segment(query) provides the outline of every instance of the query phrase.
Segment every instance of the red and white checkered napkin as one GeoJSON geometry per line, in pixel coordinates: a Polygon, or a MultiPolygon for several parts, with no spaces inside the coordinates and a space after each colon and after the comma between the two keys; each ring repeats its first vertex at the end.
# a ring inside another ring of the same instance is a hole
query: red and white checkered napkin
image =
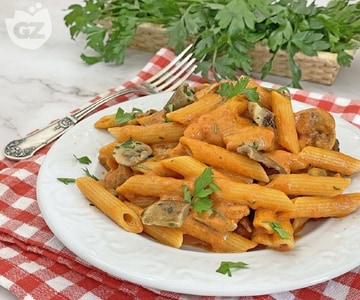
{"type": "MultiPolygon", "coordinates": [[[[4,159],[0,161],[0,285],[6,288],[21,299],[125,299],[198,299],[202,300],[215,299],[215,297],[192,297],[164,291],[154,291],[111,276],[89,265],[77,257],[60,242],[49,229],[41,216],[36,197],[36,183],[38,171],[45,156],[51,144],[36,154],[33,158],[25,161],[15,162],[4,159]]],[[[245,299],[360,299],[360,267],[356,269],[332,280],[307,288],[270,295],[241,298],[245,299]]],[[[294,99],[338,113],[344,118],[360,127],[360,101],[350,100],[328,96],[319,95],[299,90],[295,90],[293,94],[294,99]]],[[[167,49],[161,49],[145,67],[137,77],[125,84],[127,86],[138,83],[156,73],[174,57],[173,52],[167,49]]],[[[194,83],[202,80],[195,76],[189,80],[194,83]]],[[[127,97],[121,97],[111,104],[124,101],[127,97]]]]}

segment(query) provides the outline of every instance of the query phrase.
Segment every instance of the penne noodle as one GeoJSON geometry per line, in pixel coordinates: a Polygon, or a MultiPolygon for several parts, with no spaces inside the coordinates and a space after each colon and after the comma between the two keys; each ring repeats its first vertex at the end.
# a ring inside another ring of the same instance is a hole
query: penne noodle
{"type": "Polygon", "coordinates": [[[211,111],[217,107],[222,104],[222,97],[217,94],[210,94],[209,96],[203,99],[194,102],[184,107],[168,113],[167,112],[166,117],[171,121],[186,125],[188,125],[198,118],[201,114],[207,113],[211,111]]]}
{"type": "Polygon", "coordinates": [[[158,123],[146,126],[132,125],[128,125],[121,127],[113,127],[108,129],[109,133],[119,142],[123,142],[131,139],[135,140],[140,141],[147,144],[164,143],[169,142],[169,143],[178,141],[183,134],[184,130],[184,126],[180,124],[173,122],[167,123],[158,123]]]}
{"type": "Polygon", "coordinates": [[[141,220],[137,214],[131,209],[127,206],[119,199],[106,190],[100,183],[90,177],[81,177],[76,179],[76,183],[81,192],[85,195],[86,198],[98,208],[107,216],[117,224],[127,231],[135,233],[139,233],[143,231],[143,226],[141,220]]]}
{"type": "Polygon", "coordinates": [[[253,209],[264,208],[270,209],[276,212],[281,211],[290,211],[294,210],[294,205],[292,201],[288,198],[286,194],[281,191],[269,188],[256,184],[248,184],[236,182],[229,180],[220,179],[216,179],[215,182],[221,189],[216,191],[213,194],[214,199],[221,201],[227,201],[235,203],[240,204],[246,205],[253,209]]]}
{"type": "Polygon", "coordinates": [[[306,146],[300,153],[300,157],[313,166],[321,168],[332,171],[341,173],[345,175],[351,175],[355,173],[360,171],[360,160],[351,156],[347,155],[343,153],[332,150],[328,150],[311,146],[306,146]]]}
{"type": "Polygon", "coordinates": [[[306,223],[310,220],[310,218],[302,217],[300,218],[295,218],[292,220],[292,224],[294,232],[294,234],[296,234],[300,232],[304,227],[306,223]]]}
{"type": "Polygon", "coordinates": [[[293,153],[299,153],[300,149],[296,127],[294,114],[292,108],[291,100],[287,98],[283,95],[275,91],[271,91],[272,101],[272,111],[275,116],[275,121],[277,132],[277,138],[279,145],[280,145],[288,150],[293,153]]]}
{"type": "Polygon", "coordinates": [[[255,210],[253,222],[253,226],[256,228],[261,228],[266,232],[264,233],[270,234],[274,233],[274,232],[269,223],[270,222],[275,222],[277,221],[277,217],[276,213],[272,210],[267,209],[263,208],[259,208],[255,210]]]}
{"type": "Polygon", "coordinates": [[[281,251],[288,251],[294,249],[295,243],[292,226],[289,220],[279,222],[280,227],[289,235],[286,237],[282,237],[276,232],[269,234],[261,228],[255,228],[252,240],[260,245],[264,245],[270,248],[275,249],[281,251]]]}
{"type": "Polygon", "coordinates": [[[273,160],[286,170],[287,173],[298,172],[302,170],[305,170],[308,166],[308,165],[305,160],[301,158],[299,154],[295,154],[290,152],[278,149],[273,151],[264,153],[264,155],[272,159],[273,160]]]}
{"type": "Polygon", "coordinates": [[[249,145],[254,147],[260,151],[271,151],[274,146],[275,135],[273,129],[268,127],[258,126],[245,126],[237,131],[235,134],[225,136],[224,141],[226,145],[226,149],[230,151],[236,151],[238,147],[244,144],[249,145]]]}
{"type": "MultiPolygon", "coordinates": [[[[149,225],[143,224],[143,232],[144,232],[157,241],[161,243],[175,248],[179,248],[182,246],[183,242],[183,235],[182,231],[178,228],[162,227],[161,226],[149,225]]],[[[138,215],[140,217],[143,210],[141,207],[137,206],[132,203],[128,202],[124,203],[131,209],[135,211],[138,215]]]]}
{"type": "Polygon", "coordinates": [[[257,244],[253,241],[247,239],[237,234],[231,232],[225,233],[219,232],[212,228],[195,220],[191,216],[187,216],[181,228],[183,231],[183,233],[194,237],[211,245],[213,252],[245,252],[250,249],[255,248],[257,244]]]}
{"type": "Polygon", "coordinates": [[[282,191],[288,195],[306,195],[323,196],[327,196],[332,197],[340,194],[349,186],[351,182],[351,178],[331,177],[317,176],[313,176],[306,174],[276,174],[271,177],[270,183],[266,185],[269,189],[270,188],[282,191]]]}
{"type": "Polygon", "coordinates": [[[165,195],[183,197],[182,185],[185,184],[191,188],[193,183],[183,180],[170,177],[163,177],[152,174],[139,174],[133,176],[128,179],[121,185],[116,189],[116,192],[130,201],[134,201],[138,196],[155,197],[161,198],[165,195]]]}
{"type": "Polygon", "coordinates": [[[262,182],[268,182],[269,178],[261,165],[257,162],[247,157],[240,154],[230,152],[223,148],[203,142],[199,140],[191,139],[184,137],[183,136],[180,140],[181,143],[185,145],[190,149],[191,155],[196,159],[208,165],[213,167],[224,168],[241,175],[255,179],[262,182]]]}
{"type": "Polygon", "coordinates": [[[291,212],[283,212],[279,213],[279,219],[309,218],[339,217],[343,217],[350,214],[357,209],[360,205],[360,193],[351,193],[349,194],[344,194],[333,197],[312,197],[308,196],[300,197],[293,199],[295,209],[291,212]]]}

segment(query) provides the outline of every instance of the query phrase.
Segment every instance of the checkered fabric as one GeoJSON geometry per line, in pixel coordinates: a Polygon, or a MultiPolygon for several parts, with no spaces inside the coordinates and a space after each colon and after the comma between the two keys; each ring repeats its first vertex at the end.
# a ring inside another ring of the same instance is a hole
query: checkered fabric
{"type": "MultiPolygon", "coordinates": [[[[21,299],[121,299],[139,299],[143,300],[182,299],[213,300],[220,298],[214,297],[198,297],[148,289],[112,276],[88,264],[75,255],[60,242],[49,229],[41,215],[36,198],[36,183],[38,171],[45,156],[51,145],[48,145],[33,157],[25,161],[16,162],[5,159],[0,161],[0,284],[21,299]]],[[[297,290],[268,295],[240,298],[245,299],[269,300],[274,299],[284,300],[297,299],[360,299],[360,267],[343,275],[326,282],[310,287],[297,290]]],[[[350,122],[360,127],[360,99],[345,99],[327,95],[321,95],[301,90],[291,89],[293,99],[337,113],[350,122]]],[[[163,47],[134,79],[124,84],[125,87],[137,84],[148,78],[169,63],[174,56],[173,52],[163,47]]],[[[127,100],[128,98],[123,96],[106,105],[108,106],[127,100]]],[[[192,83],[200,82],[201,78],[194,76],[188,80],[192,83]]],[[[276,87],[270,83],[259,82],[268,87],[276,87]]],[[[100,95],[90,101],[94,101],[104,95],[100,95]]],[[[226,299],[239,299],[232,296],[226,299]]]]}

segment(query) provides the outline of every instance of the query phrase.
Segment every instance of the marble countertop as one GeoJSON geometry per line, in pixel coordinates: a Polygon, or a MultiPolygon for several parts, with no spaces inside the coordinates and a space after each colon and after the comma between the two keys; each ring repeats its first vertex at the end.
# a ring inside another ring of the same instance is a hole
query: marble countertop
{"type": "MultiPolygon", "coordinates": [[[[151,57],[153,53],[128,49],[126,56],[126,62],[122,66],[100,63],[90,66],[85,64],[80,58],[80,54],[84,51],[85,41],[80,39],[75,41],[71,40],[68,29],[64,25],[63,18],[66,13],[66,9],[70,4],[83,2],[79,0],[66,0],[58,1],[44,0],[40,2],[21,0],[3,0],[0,12],[0,47],[1,51],[0,60],[0,87],[2,94],[0,99],[1,103],[0,116],[1,127],[0,144],[1,151],[0,158],[6,144],[12,140],[22,137],[35,129],[46,125],[53,120],[67,115],[69,111],[86,103],[94,96],[112,87],[116,87],[136,75],[151,57]],[[9,27],[5,20],[14,18],[15,11],[27,12],[33,9],[44,9],[48,12],[51,23],[48,40],[37,49],[29,49],[30,46],[21,41],[17,44],[11,37],[9,27]]],[[[307,82],[302,83],[304,89],[351,99],[360,100],[358,81],[360,73],[360,53],[358,52],[355,57],[351,67],[340,71],[336,80],[331,86],[307,82]]],[[[289,84],[289,78],[283,78],[269,75],[265,80],[282,85],[289,84]]],[[[6,290],[0,288],[0,299],[15,299],[6,290]]],[[[324,3],[328,1],[324,0],[316,2],[324,3]]]]}

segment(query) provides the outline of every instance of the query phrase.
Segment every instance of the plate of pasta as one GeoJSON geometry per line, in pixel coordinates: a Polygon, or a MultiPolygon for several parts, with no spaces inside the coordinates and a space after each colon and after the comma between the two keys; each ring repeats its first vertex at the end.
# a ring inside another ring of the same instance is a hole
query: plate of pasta
{"type": "MultiPolygon", "coordinates": [[[[175,94],[165,93],[138,98],[98,112],[79,123],[56,142],[47,154],[39,173],[37,185],[38,202],[45,221],[58,239],[84,261],[112,275],[150,288],[186,294],[216,296],[248,296],[274,293],[307,287],[336,277],[358,266],[360,262],[358,251],[360,244],[360,195],[360,130],[333,114],[335,137],[331,136],[331,149],[319,150],[325,148],[304,144],[298,129],[296,142],[286,116],[286,110],[296,114],[300,125],[303,110],[315,114],[314,108],[302,103],[288,100],[281,92],[269,91],[273,120],[267,114],[263,121],[269,125],[264,134],[255,131],[264,126],[243,120],[237,121],[248,128],[239,141],[238,125],[221,123],[235,111],[251,119],[257,107],[237,103],[244,101],[243,97],[225,102],[213,93],[214,88],[204,87],[206,91],[199,89],[196,100],[181,108],[161,113],[175,94]],[[123,160],[114,156],[124,144],[136,140],[152,146],[152,153],[121,170],[132,172],[114,186],[110,171],[119,168],[123,160]],[[153,223],[154,215],[144,221],[153,211],[148,208],[159,201],[179,202],[179,196],[185,198],[189,200],[183,205],[181,218],[166,220],[168,225],[153,223]],[[136,115],[136,122],[122,126],[109,125],[120,110],[123,116],[140,111],[142,115],[136,115]],[[199,117],[192,119],[191,105],[198,102],[201,97],[205,102],[194,110],[207,108],[205,117],[195,124],[199,117]],[[203,188],[207,195],[201,197],[195,183],[209,168],[212,172],[203,188]],[[224,262],[243,262],[242,267],[220,272],[219,267],[224,262]],[[195,207],[204,198],[212,200],[209,208],[198,211],[195,207]],[[251,147],[242,147],[244,135],[251,138],[261,136],[263,140],[251,140],[251,147]],[[78,157],[87,157],[91,162],[84,167],[79,161],[78,157]],[[64,184],[59,178],[76,178],[75,183],[64,184]],[[123,205],[111,202],[115,196],[123,205]],[[223,134],[220,141],[216,136],[219,132],[223,134]],[[322,205],[313,205],[314,198],[322,205]],[[110,177],[107,187],[103,180],[110,177]],[[203,228],[211,228],[204,235],[203,228]]],[[[262,106],[267,106],[263,99],[262,106]]]]}

